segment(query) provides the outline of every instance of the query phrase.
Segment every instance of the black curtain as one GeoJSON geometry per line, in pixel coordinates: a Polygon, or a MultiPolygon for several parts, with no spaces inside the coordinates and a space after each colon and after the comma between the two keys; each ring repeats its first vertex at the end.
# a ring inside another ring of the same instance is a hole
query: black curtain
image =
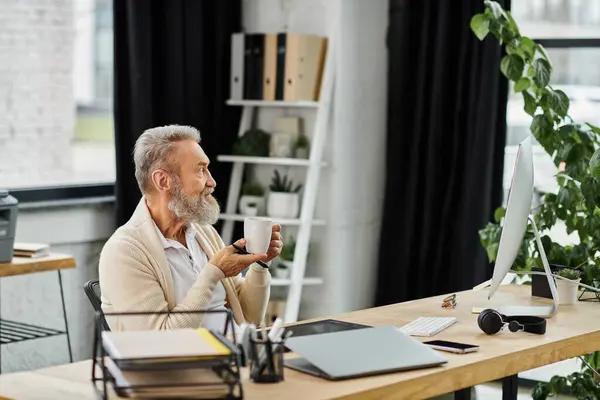
{"type": "MultiPolygon", "coordinates": [[[[436,0],[391,0],[389,22],[388,117],[387,174],[383,224],[381,234],[376,303],[382,305],[468,289],[490,277],[492,271],[477,233],[492,218],[495,208],[502,203],[502,180],[506,125],[507,80],[500,74],[501,46],[492,36],[481,43],[470,30],[469,21],[474,14],[483,10],[483,0],[442,1],[436,0]]],[[[509,0],[499,1],[504,8],[510,7],[509,0]]]]}
{"type": "Polygon", "coordinates": [[[199,129],[202,137],[201,145],[213,163],[211,171],[217,182],[216,196],[224,203],[226,199],[230,166],[216,163],[216,154],[229,153],[237,132],[240,110],[225,104],[229,94],[230,64],[230,34],[241,30],[241,0],[114,0],[115,108],[115,124],[117,224],[121,225],[129,219],[141,196],[134,175],[132,152],[135,141],[145,129],[168,124],[190,125],[199,129]]]}

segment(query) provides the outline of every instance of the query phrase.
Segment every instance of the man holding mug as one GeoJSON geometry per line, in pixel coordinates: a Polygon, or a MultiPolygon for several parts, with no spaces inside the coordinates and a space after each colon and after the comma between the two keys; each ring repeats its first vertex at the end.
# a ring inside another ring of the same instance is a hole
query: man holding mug
{"type": "MultiPolygon", "coordinates": [[[[135,176],[143,196],[130,220],[115,231],[101,252],[99,267],[102,308],[104,312],[170,312],[137,316],[106,316],[111,330],[171,329],[203,327],[223,331],[225,313],[169,313],[175,311],[232,310],[236,326],[244,322],[260,324],[264,317],[270,294],[270,272],[256,263],[270,261],[279,255],[283,245],[280,225],[272,225],[270,241],[264,252],[256,254],[241,254],[232,246],[226,246],[212,225],[218,221],[220,208],[212,194],[216,185],[209,171],[209,160],[199,144],[201,134],[193,127],[172,125],[147,129],[137,140],[134,151],[135,176]],[[250,267],[244,278],[239,272],[250,267]]],[[[237,247],[245,248],[247,237],[234,243],[237,247]]]]}

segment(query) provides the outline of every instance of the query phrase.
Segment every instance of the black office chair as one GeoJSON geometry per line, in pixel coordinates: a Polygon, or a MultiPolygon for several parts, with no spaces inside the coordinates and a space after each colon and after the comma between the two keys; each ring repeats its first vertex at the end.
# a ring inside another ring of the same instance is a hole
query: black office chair
{"type": "Polygon", "coordinates": [[[84,287],[84,291],[91,303],[95,311],[99,312],[101,315],[101,324],[104,331],[110,331],[110,328],[106,320],[103,312],[101,306],[101,290],[98,279],[93,279],[85,283],[84,287]]]}

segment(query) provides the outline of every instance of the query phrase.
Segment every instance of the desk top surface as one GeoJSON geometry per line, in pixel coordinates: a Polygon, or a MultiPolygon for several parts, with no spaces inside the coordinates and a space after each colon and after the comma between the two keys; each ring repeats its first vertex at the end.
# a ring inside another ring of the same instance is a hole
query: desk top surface
{"type": "MultiPolygon", "coordinates": [[[[547,333],[542,336],[522,332],[512,333],[506,329],[493,336],[485,335],[477,326],[477,315],[471,312],[473,307],[490,307],[502,305],[525,305],[548,304],[550,300],[531,298],[529,286],[502,286],[492,300],[487,300],[487,290],[458,292],[457,297],[458,304],[456,309],[445,309],[441,307],[441,296],[353,312],[329,317],[341,320],[370,325],[390,325],[401,326],[420,316],[454,316],[459,320],[456,324],[436,335],[435,339],[448,340],[481,345],[477,353],[462,354],[442,353],[448,360],[447,364],[437,367],[334,382],[329,381],[285,368],[285,382],[277,384],[254,384],[248,380],[247,368],[242,371],[245,398],[278,399],[304,399],[310,389],[310,398],[318,399],[335,398],[387,398],[417,399],[427,398],[490,381],[594,351],[600,349],[600,304],[593,302],[578,302],[575,306],[560,306],[558,314],[548,320],[547,333]]],[[[57,391],[56,395],[62,398],[94,399],[94,393],[90,383],[91,361],[87,361],[33,371],[0,376],[0,395],[18,398],[34,398],[32,387],[36,380],[40,386],[39,393],[49,390],[57,391]]]]}
{"type": "Polygon", "coordinates": [[[76,265],[75,260],[72,256],[63,254],[52,253],[48,256],[38,258],[20,257],[14,257],[10,263],[0,263],[0,277],[12,276],[33,273],[51,271],[63,269],[75,268],[76,265]]]}

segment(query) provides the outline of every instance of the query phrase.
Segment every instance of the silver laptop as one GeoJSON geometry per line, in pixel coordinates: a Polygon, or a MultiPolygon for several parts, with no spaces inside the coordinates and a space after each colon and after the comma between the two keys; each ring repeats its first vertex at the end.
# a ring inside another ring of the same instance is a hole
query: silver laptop
{"type": "Polygon", "coordinates": [[[417,340],[399,331],[396,327],[390,326],[379,327],[288,338],[285,346],[302,357],[285,360],[285,365],[289,368],[331,380],[338,380],[408,370],[438,366],[448,362],[441,354],[417,340]]]}

